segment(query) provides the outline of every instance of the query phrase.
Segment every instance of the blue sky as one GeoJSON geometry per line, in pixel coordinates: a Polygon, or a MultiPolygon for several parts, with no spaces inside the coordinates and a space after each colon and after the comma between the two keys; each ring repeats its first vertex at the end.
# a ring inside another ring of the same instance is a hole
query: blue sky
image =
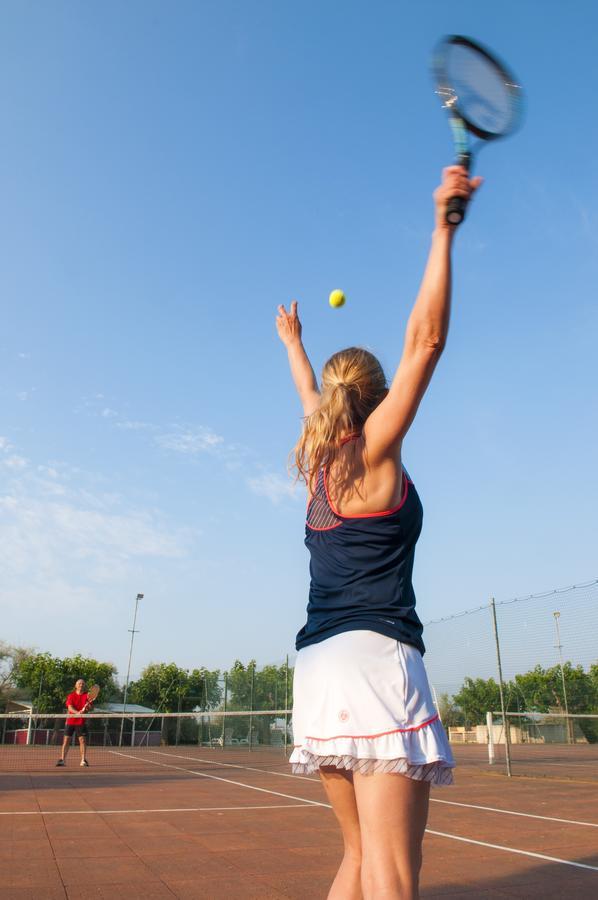
{"type": "Polygon", "coordinates": [[[79,651],[115,662],[124,675],[135,594],[143,591],[132,671],[152,660],[225,667],[236,658],[282,661],[304,620],[308,581],[303,535],[304,495],[286,478],[286,460],[300,427],[300,413],[274,326],[276,304],[299,299],[306,346],[317,370],[334,350],[355,343],[372,348],[392,375],[424,262],[432,223],[431,195],[443,166],[452,162],[450,132],[431,86],[427,62],[438,36],[448,32],[471,34],[495,48],[511,63],[527,90],[527,118],[520,134],[483,152],[476,170],[487,179],[455,247],[454,315],[447,349],[405,447],[404,458],[424,502],[425,524],[416,559],[415,585],[423,621],[481,604],[596,577],[597,419],[595,360],[598,223],[595,116],[596,61],[594,43],[598,17],[593,3],[359,2],[200,2],[5,4],[0,13],[0,106],[3,122],[1,181],[0,528],[2,638],[64,655],[79,651]],[[343,310],[330,310],[327,294],[338,286],[348,295],[343,310]]]}

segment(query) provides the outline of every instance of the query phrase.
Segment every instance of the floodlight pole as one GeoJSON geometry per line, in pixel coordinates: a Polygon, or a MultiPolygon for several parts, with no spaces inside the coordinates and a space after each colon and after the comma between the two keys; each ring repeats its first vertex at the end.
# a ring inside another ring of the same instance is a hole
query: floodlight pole
{"type": "Polygon", "coordinates": [[[132,657],[134,637],[137,632],[136,627],[136,621],[137,617],[139,600],[144,598],[144,594],[138,593],[136,597],[134,616],[133,625],[132,629],[128,629],[131,634],[130,647],[126,680],[124,693],[119,745],[122,746],[122,742],[124,725],[124,720],[126,709],[132,657]]]}
{"type": "Polygon", "coordinates": [[[562,646],[560,636],[560,629],[559,624],[560,612],[556,611],[553,613],[555,624],[557,640],[556,648],[558,649],[559,657],[559,661],[563,690],[564,703],[566,716],[568,742],[573,743],[573,737],[569,717],[568,704],[566,688],[566,684],[563,665],[562,654],[562,646]]]}

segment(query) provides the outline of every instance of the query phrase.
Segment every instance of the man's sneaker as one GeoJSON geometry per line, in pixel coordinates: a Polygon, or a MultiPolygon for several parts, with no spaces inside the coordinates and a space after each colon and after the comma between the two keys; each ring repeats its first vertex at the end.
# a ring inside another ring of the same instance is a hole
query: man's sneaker
{"type": "Polygon", "coordinates": [[[88,763],[86,759],[82,759],[84,760],[81,760],[80,765],[82,767],[88,767],[89,764],[88,763]]]}
{"type": "Polygon", "coordinates": [[[65,762],[63,759],[59,759],[56,763],[57,768],[58,767],[62,767],[65,766],[65,762]]]}

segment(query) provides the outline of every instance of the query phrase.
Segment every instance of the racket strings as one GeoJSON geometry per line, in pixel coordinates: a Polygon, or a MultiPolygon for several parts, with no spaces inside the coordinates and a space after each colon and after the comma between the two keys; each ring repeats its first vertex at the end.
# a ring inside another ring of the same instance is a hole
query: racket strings
{"type": "Polygon", "coordinates": [[[450,46],[447,50],[444,66],[446,82],[438,91],[443,98],[445,107],[454,109],[475,127],[491,134],[498,135],[504,134],[513,129],[517,112],[517,96],[519,86],[506,79],[503,72],[482,54],[470,47],[456,44],[450,46]]]}

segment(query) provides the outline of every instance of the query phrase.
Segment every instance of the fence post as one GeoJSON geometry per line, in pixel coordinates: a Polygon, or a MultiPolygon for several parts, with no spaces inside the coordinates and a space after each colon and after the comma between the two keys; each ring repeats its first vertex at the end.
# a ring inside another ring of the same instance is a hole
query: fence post
{"type": "Polygon", "coordinates": [[[175,746],[178,746],[180,737],[180,727],[181,723],[180,716],[182,705],[182,701],[181,692],[179,687],[177,707],[177,713],[179,714],[177,717],[175,731],[175,746]]]}
{"type": "Polygon", "coordinates": [[[512,777],[511,766],[510,737],[510,724],[507,717],[504,696],[502,669],[501,661],[500,646],[497,623],[495,599],[491,598],[490,606],[491,610],[496,649],[501,709],[505,731],[505,750],[506,768],[508,777],[512,777]]]}
{"type": "Polygon", "coordinates": [[[255,660],[252,664],[251,672],[250,693],[250,705],[249,728],[249,750],[251,753],[252,747],[252,742],[253,738],[252,734],[253,722],[252,711],[253,713],[254,693],[255,660]]]}
{"type": "Polygon", "coordinates": [[[228,680],[228,674],[226,671],[224,674],[224,701],[223,714],[222,729],[221,746],[224,751],[225,746],[226,736],[226,724],[227,702],[228,680]]]}
{"type": "Polygon", "coordinates": [[[286,655],[285,670],[285,719],[284,740],[284,744],[285,756],[287,755],[288,737],[288,668],[288,654],[286,655]]]}

